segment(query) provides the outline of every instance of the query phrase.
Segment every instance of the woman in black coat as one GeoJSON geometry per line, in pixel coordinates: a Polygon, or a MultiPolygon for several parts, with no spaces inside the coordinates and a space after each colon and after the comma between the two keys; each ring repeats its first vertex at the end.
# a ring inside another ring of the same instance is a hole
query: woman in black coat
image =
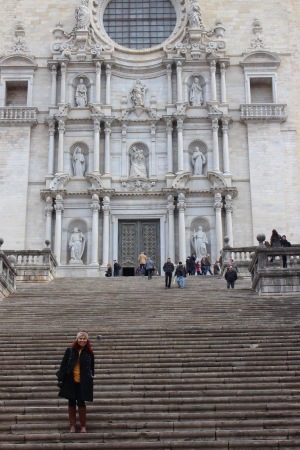
{"type": "Polygon", "coordinates": [[[59,369],[56,375],[58,379],[60,390],[58,396],[68,399],[68,410],[70,425],[70,433],[76,432],[76,404],[77,402],[80,424],[80,432],[86,433],[86,408],[85,401],[93,401],[93,388],[94,366],[94,354],[86,332],[82,331],[77,334],[76,340],[71,347],[66,350],[59,369]]]}

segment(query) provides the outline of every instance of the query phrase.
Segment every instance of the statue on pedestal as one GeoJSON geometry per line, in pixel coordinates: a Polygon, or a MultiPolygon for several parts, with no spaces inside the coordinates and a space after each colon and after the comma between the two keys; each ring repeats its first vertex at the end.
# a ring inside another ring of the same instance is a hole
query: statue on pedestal
{"type": "Polygon", "coordinates": [[[85,84],[83,82],[83,78],[80,78],[80,81],[78,85],[77,85],[75,97],[76,105],[79,107],[86,107],[87,105],[87,88],[85,84]]]}
{"type": "Polygon", "coordinates": [[[200,81],[198,77],[195,77],[190,90],[190,94],[189,99],[192,106],[198,105],[202,106],[204,102],[203,97],[203,91],[201,86],[200,85],[200,81]]]}
{"type": "Polygon", "coordinates": [[[205,232],[203,232],[202,227],[203,226],[199,226],[197,231],[194,230],[192,237],[192,245],[195,251],[198,260],[201,260],[207,253],[207,249],[206,244],[208,244],[208,240],[205,232]]]}
{"type": "Polygon", "coordinates": [[[74,151],[72,158],[72,163],[74,176],[77,176],[84,177],[85,171],[85,159],[84,154],[81,153],[81,148],[78,146],[77,146],[74,151]]]}
{"type": "Polygon", "coordinates": [[[81,4],[77,6],[75,10],[76,28],[78,30],[88,30],[88,28],[90,24],[90,12],[88,6],[87,7],[88,1],[86,0],[82,0],[81,4]]]}
{"type": "Polygon", "coordinates": [[[195,149],[192,156],[192,163],[194,171],[193,174],[196,175],[203,175],[203,166],[206,162],[206,159],[204,155],[200,150],[199,147],[195,147],[195,149]]]}
{"type": "Polygon", "coordinates": [[[83,233],[75,227],[69,241],[69,247],[71,250],[71,258],[70,262],[73,263],[82,263],[82,258],[81,260],[84,250],[86,241],[83,233]]]}
{"type": "Polygon", "coordinates": [[[145,99],[145,93],[146,89],[145,87],[140,80],[136,80],[135,84],[131,91],[131,99],[134,106],[140,106],[144,107],[145,99]]]}
{"type": "Polygon", "coordinates": [[[201,14],[200,7],[197,0],[190,0],[189,5],[187,11],[189,23],[190,28],[196,29],[194,28],[200,28],[201,24],[201,14]]]}
{"type": "Polygon", "coordinates": [[[146,159],[142,149],[138,149],[135,145],[129,152],[130,156],[130,162],[131,164],[130,169],[129,178],[140,178],[147,179],[146,159]]]}

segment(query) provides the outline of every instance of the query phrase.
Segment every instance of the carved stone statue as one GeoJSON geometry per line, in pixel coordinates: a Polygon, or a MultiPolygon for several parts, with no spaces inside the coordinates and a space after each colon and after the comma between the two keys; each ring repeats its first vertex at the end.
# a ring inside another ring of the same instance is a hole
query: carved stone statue
{"type": "Polygon", "coordinates": [[[135,84],[132,90],[131,91],[131,99],[134,106],[144,106],[145,100],[145,93],[146,89],[145,87],[140,80],[136,80],[135,84]]]}
{"type": "Polygon", "coordinates": [[[203,175],[203,166],[206,162],[206,159],[204,155],[200,150],[199,147],[195,147],[195,149],[192,156],[192,163],[194,171],[193,172],[194,175],[203,175]]]}
{"type": "Polygon", "coordinates": [[[198,77],[195,77],[191,87],[190,90],[190,92],[189,99],[192,106],[197,105],[203,105],[204,101],[203,96],[203,92],[202,88],[200,84],[200,81],[198,77]]]}
{"type": "Polygon", "coordinates": [[[86,241],[83,233],[75,227],[69,241],[69,247],[71,250],[71,258],[70,262],[82,262],[82,260],[81,260],[84,250],[86,241]]]}
{"type": "Polygon", "coordinates": [[[197,259],[201,260],[207,253],[207,249],[206,244],[208,244],[208,240],[206,235],[204,231],[203,233],[202,226],[199,226],[197,231],[194,230],[192,237],[192,245],[195,251],[197,259]]]}
{"type": "Polygon", "coordinates": [[[190,0],[187,12],[188,16],[189,24],[190,28],[200,28],[201,24],[201,14],[200,7],[197,0],[190,0]]]}
{"type": "Polygon", "coordinates": [[[138,149],[135,145],[130,151],[130,169],[129,178],[147,178],[146,159],[142,149],[138,149]]]}
{"type": "Polygon", "coordinates": [[[85,84],[84,85],[83,80],[84,79],[80,78],[80,81],[78,85],[77,85],[75,97],[76,105],[79,107],[83,107],[87,106],[87,88],[85,84]]]}
{"type": "Polygon", "coordinates": [[[88,28],[90,24],[90,13],[89,9],[87,5],[87,0],[82,0],[81,4],[77,6],[75,10],[76,28],[78,30],[88,30],[88,28]]]}
{"type": "Polygon", "coordinates": [[[74,151],[72,158],[72,163],[74,176],[78,176],[83,177],[85,173],[85,159],[84,154],[81,153],[81,148],[78,146],[77,146],[74,151]]]}

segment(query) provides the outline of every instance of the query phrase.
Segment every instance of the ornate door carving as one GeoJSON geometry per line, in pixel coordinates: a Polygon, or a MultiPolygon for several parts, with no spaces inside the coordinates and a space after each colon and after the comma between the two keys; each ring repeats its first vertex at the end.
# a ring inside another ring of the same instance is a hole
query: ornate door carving
{"type": "Polygon", "coordinates": [[[145,221],[139,220],[141,221],[119,221],[119,261],[122,267],[132,267],[136,268],[138,264],[138,256],[142,251],[153,259],[156,268],[159,270],[160,266],[160,243],[159,224],[159,220],[145,221]]]}

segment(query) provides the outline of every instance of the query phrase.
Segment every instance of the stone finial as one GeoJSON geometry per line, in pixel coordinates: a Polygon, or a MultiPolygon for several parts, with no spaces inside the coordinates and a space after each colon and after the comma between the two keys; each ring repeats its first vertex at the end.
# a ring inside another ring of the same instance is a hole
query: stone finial
{"type": "Polygon", "coordinates": [[[50,247],[51,241],[49,240],[45,240],[46,248],[49,249],[50,247]]]}
{"type": "Polygon", "coordinates": [[[221,19],[216,19],[215,24],[215,26],[214,31],[217,38],[221,38],[223,37],[225,32],[225,28],[223,24],[221,19]]]}
{"type": "Polygon", "coordinates": [[[267,237],[263,234],[258,234],[257,237],[258,243],[259,241],[259,246],[264,246],[264,242],[266,238],[267,237]]]}
{"type": "Polygon", "coordinates": [[[14,255],[9,255],[8,258],[9,263],[10,261],[11,266],[14,266],[17,260],[16,256],[14,255]]]}
{"type": "Polygon", "coordinates": [[[229,242],[230,238],[227,236],[225,236],[224,239],[224,248],[226,248],[230,247],[229,242]]]}

